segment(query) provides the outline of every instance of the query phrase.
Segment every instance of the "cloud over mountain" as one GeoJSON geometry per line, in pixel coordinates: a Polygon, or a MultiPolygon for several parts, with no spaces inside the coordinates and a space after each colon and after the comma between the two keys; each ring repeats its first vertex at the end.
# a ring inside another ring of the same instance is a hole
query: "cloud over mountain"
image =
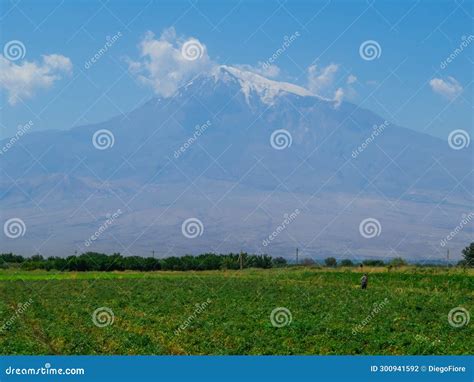
{"type": "Polygon", "coordinates": [[[157,39],[152,32],[148,32],[139,45],[141,59],[138,61],[129,61],[129,68],[131,72],[135,74],[140,82],[152,87],[156,94],[165,97],[170,97],[187,81],[197,74],[209,70],[212,66],[212,62],[209,57],[207,51],[206,46],[197,39],[193,38],[184,39],[177,37],[174,28],[168,28],[157,39]]]}
{"type": "MultiPolygon", "coordinates": [[[[336,75],[339,69],[339,65],[332,63],[328,65],[320,68],[315,65],[308,66],[308,89],[315,94],[329,98],[331,98],[336,102],[334,106],[339,107],[346,93],[346,91],[341,87],[335,88],[334,84],[336,75]]],[[[350,85],[356,81],[356,77],[352,75],[347,79],[347,84],[350,85]]]]}
{"type": "MultiPolygon", "coordinates": [[[[185,85],[193,78],[200,74],[212,73],[221,65],[209,56],[206,45],[196,38],[192,37],[181,37],[177,35],[176,30],[172,27],[163,31],[158,38],[150,30],[139,44],[140,58],[135,60],[128,60],[129,69],[141,83],[152,88],[157,95],[164,97],[172,97],[180,87],[185,85]]],[[[336,101],[336,107],[340,104],[346,92],[343,88],[335,88],[334,84],[339,65],[332,63],[324,67],[318,67],[314,65],[308,67],[308,80],[306,86],[311,93],[336,101]]],[[[255,65],[245,64],[236,64],[232,66],[241,69],[246,72],[251,72],[269,78],[277,78],[281,76],[281,71],[278,65],[259,62],[255,65]]],[[[351,85],[356,77],[352,76],[352,82],[347,82],[351,85]]]]}

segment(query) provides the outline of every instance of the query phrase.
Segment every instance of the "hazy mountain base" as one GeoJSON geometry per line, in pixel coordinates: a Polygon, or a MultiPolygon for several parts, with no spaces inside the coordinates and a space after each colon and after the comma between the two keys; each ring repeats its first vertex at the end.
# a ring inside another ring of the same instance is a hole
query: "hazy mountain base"
{"type": "Polygon", "coordinates": [[[439,242],[458,224],[466,210],[462,204],[446,203],[440,204],[358,196],[336,193],[310,194],[251,189],[228,182],[204,181],[191,185],[186,183],[147,187],[131,198],[115,186],[112,191],[96,192],[92,197],[88,194],[66,201],[46,199],[32,210],[19,207],[3,209],[5,216],[22,216],[28,223],[26,234],[18,239],[3,239],[2,252],[12,251],[27,255],[37,252],[47,255],[67,256],[77,251],[120,252],[125,255],[150,255],[154,249],[157,256],[166,256],[212,252],[236,252],[242,250],[254,253],[267,253],[273,256],[294,257],[295,248],[299,247],[301,258],[308,257],[319,259],[329,256],[342,257],[357,260],[373,257],[389,258],[399,256],[409,259],[445,259],[446,247],[450,248],[452,260],[460,260],[460,251],[470,239],[471,227],[465,227],[443,249],[439,242]],[[196,217],[202,221],[204,228],[202,235],[194,239],[184,237],[181,230],[182,221],[190,217],[196,217]],[[360,221],[368,217],[379,219],[382,228],[379,236],[369,239],[362,237],[359,231],[360,221]],[[108,217],[119,209],[121,213],[94,241],[89,239],[104,223],[108,217]],[[289,215],[296,210],[300,211],[288,225],[284,224],[285,214],[289,215]],[[269,239],[270,234],[280,231],[273,239],[269,239]],[[125,201],[130,208],[123,207],[125,201]]]}

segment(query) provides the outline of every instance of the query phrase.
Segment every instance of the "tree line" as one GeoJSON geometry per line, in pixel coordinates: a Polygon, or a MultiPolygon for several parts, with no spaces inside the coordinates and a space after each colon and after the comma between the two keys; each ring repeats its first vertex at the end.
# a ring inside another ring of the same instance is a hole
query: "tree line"
{"type": "MultiPolygon", "coordinates": [[[[407,265],[406,261],[402,258],[398,257],[385,262],[378,259],[364,260],[360,262],[354,262],[349,259],[338,260],[333,257],[326,258],[323,264],[316,262],[312,259],[304,259],[298,264],[291,264],[283,257],[274,257],[264,254],[260,255],[244,253],[217,254],[213,253],[207,253],[194,256],[188,255],[180,257],[175,256],[163,258],[132,256],[122,256],[119,252],[111,255],[94,252],[87,252],[82,254],[65,257],[44,257],[40,255],[25,257],[11,253],[0,254],[0,268],[19,268],[27,270],[41,269],[46,270],[69,271],[123,271],[127,270],[142,271],[168,270],[172,271],[237,269],[241,268],[261,268],[266,269],[270,268],[285,267],[291,265],[339,267],[354,267],[359,266],[381,267],[385,266],[396,267],[407,265]]],[[[463,258],[457,266],[474,267],[474,241],[462,251],[463,258]]]]}
{"type": "Polygon", "coordinates": [[[19,268],[27,270],[37,269],[67,271],[122,271],[126,270],[145,271],[165,270],[178,271],[197,270],[239,269],[242,263],[242,268],[269,268],[287,265],[285,258],[273,258],[267,255],[256,255],[244,253],[240,254],[219,254],[209,253],[192,256],[188,255],[180,257],[175,256],[163,258],[132,256],[122,256],[119,252],[111,255],[93,252],[87,252],[79,255],[72,255],[64,258],[60,257],[50,257],[46,258],[41,255],[35,255],[28,258],[10,253],[6,254],[0,254],[0,268],[19,268]]]}

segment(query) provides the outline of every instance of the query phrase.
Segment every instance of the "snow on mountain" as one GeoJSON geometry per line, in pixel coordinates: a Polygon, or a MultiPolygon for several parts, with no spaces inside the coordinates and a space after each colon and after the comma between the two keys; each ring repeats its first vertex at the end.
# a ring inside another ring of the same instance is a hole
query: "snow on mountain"
{"type": "Polygon", "coordinates": [[[252,72],[225,65],[221,65],[214,70],[213,75],[216,81],[221,80],[225,82],[228,81],[238,81],[247,102],[249,102],[252,93],[256,93],[260,98],[262,102],[268,105],[273,105],[276,97],[286,93],[288,93],[303,97],[317,97],[323,99],[320,97],[315,95],[305,88],[289,83],[270,80],[262,76],[252,72]]]}

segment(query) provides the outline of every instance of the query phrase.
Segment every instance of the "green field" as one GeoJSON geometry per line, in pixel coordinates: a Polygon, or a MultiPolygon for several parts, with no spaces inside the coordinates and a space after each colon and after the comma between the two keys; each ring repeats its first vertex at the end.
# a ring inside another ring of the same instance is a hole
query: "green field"
{"type": "Polygon", "coordinates": [[[294,268],[234,271],[186,272],[59,273],[39,271],[23,272],[11,270],[0,271],[0,350],[2,354],[323,354],[470,354],[474,349],[473,322],[454,328],[448,321],[448,314],[453,308],[462,307],[474,313],[474,275],[471,271],[417,268],[409,268],[388,272],[386,268],[369,270],[369,288],[361,291],[359,284],[361,274],[358,269],[336,269],[294,268]],[[270,318],[272,311],[280,306],[291,311],[291,322],[285,326],[275,328],[270,318]],[[110,322],[110,312],[99,317],[99,323],[110,323],[103,327],[95,325],[92,318],[94,310],[105,306],[113,312],[114,320],[110,322]]]}

